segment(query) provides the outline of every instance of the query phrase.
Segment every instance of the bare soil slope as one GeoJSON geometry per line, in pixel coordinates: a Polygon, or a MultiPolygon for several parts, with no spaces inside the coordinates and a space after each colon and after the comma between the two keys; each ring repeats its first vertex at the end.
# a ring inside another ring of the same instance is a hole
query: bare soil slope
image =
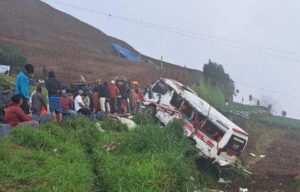
{"type": "Polygon", "coordinates": [[[241,157],[242,161],[253,174],[249,178],[249,179],[241,183],[237,183],[236,186],[241,187],[247,187],[251,191],[274,191],[278,190],[283,191],[297,191],[296,186],[296,180],[300,175],[300,154],[298,151],[300,148],[300,144],[299,140],[300,136],[300,129],[290,129],[283,127],[267,126],[269,125],[258,123],[255,119],[245,120],[241,120],[235,119],[235,121],[245,129],[250,135],[248,144],[241,157]],[[255,157],[249,153],[255,154],[255,157]]]}
{"type": "MultiPolygon", "coordinates": [[[[3,43],[22,48],[30,63],[35,64],[37,71],[37,75],[41,75],[42,68],[45,67],[56,71],[60,79],[68,82],[78,80],[80,74],[85,75],[88,80],[103,79],[110,79],[114,76],[120,75],[140,79],[145,83],[149,83],[160,76],[170,77],[182,81],[187,82],[191,70],[186,70],[182,67],[169,64],[166,65],[163,70],[155,70],[152,64],[141,63],[139,64],[131,62],[112,56],[111,51],[111,43],[117,43],[135,52],[136,52],[131,46],[124,42],[115,38],[108,36],[99,30],[78,20],[71,16],[59,11],[40,1],[36,0],[0,0],[0,43],[3,43]]],[[[157,60],[152,60],[157,63],[157,60]]]]}

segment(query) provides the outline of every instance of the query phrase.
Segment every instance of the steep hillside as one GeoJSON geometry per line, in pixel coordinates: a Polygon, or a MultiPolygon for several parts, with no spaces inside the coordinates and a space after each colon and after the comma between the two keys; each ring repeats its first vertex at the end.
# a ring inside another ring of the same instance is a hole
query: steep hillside
{"type": "MultiPolygon", "coordinates": [[[[124,42],[115,38],[108,36],[99,30],[80,21],[67,14],[63,13],[40,1],[36,0],[0,0],[0,43],[6,44],[21,48],[28,59],[28,61],[36,66],[37,70],[37,75],[41,75],[42,68],[45,67],[57,71],[58,76],[61,80],[70,81],[78,80],[80,74],[86,75],[88,80],[100,79],[110,79],[114,76],[120,75],[129,77],[142,79],[145,83],[149,83],[160,76],[175,78],[186,83],[189,79],[191,71],[175,65],[166,64],[163,70],[156,70],[153,64],[145,63],[138,64],[131,62],[112,56],[111,51],[111,43],[117,43],[137,53],[131,46],[124,42]]],[[[152,59],[156,63],[159,61],[152,59]]]]}

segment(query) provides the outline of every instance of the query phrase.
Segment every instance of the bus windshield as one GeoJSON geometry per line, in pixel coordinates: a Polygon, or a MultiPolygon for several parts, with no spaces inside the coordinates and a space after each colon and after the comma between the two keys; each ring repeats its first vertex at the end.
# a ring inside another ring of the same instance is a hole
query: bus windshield
{"type": "Polygon", "coordinates": [[[230,153],[236,154],[240,154],[241,152],[244,148],[246,144],[246,140],[234,135],[232,135],[232,137],[230,139],[228,143],[225,147],[226,151],[230,153]]]}

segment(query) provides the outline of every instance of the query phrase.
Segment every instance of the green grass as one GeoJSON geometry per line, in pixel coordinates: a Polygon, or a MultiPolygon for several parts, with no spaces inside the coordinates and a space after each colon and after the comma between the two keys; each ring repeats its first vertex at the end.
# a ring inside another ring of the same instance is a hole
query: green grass
{"type": "Polygon", "coordinates": [[[55,125],[45,124],[39,129],[35,129],[24,127],[15,128],[11,136],[7,138],[1,138],[0,151],[0,186],[7,191],[90,191],[93,177],[89,162],[86,157],[84,148],[74,141],[71,135],[66,140],[60,135],[55,135],[48,131],[48,129],[57,129],[63,135],[68,135],[66,131],[55,125]]]}
{"type": "Polygon", "coordinates": [[[225,102],[225,97],[223,93],[219,88],[205,82],[203,75],[200,73],[198,73],[193,76],[195,76],[194,78],[198,83],[199,81],[199,86],[193,87],[193,88],[197,93],[200,97],[210,104],[216,107],[224,106],[225,102]]]}
{"type": "Polygon", "coordinates": [[[237,112],[241,112],[258,113],[269,113],[269,111],[264,107],[260,106],[256,106],[246,105],[238,103],[229,103],[229,104],[222,107],[222,109],[227,110],[231,110],[237,112]]]}
{"type": "Polygon", "coordinates": [[[215,181],[207,174],[198,170],[196,166],[197,151],[183,135],[182,122],[175,122],[164,128],[154,124],[149,116],[138,115],[134,118],[138,125],[136,129],[128,132],[126,127],[117,121],[107,120],[101,121],[101,127],[107,132],[103,133],[96,128],[95,123],[84,118],[69,119],[61,126],[51,123],[43,124],[39,130],[26,127],[14,128],[12,135],[6,138],[0,138],[0,186],[7,191],[193,191],[200,188],[215,186],[215,181]]]}
{"type": "Polygon", "coordinates": [[[289,118],[285,117],[276,116],[268,115],[262,115],[264,116],[260,116],[256,117],[258,120],[269,125],[277,126],[286,128],[299,129],[300,129],[300,120],[296,119],[289,118]]]}

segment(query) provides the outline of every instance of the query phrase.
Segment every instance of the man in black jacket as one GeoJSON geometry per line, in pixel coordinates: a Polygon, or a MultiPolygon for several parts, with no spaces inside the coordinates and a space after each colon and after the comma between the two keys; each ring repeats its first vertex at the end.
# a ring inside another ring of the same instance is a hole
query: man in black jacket
{"type": "Polygon", "coordinates": [[[57,121],[57,115],[58,117],[58,121],[61,122],[62,122],[62,108],[60,100],[60,94],[62,89],[61,84],[55,77],[55,73],[52,71],[51,70],[48,74],[48,78],[45,83],[47,88],[48,92],[49,101],[50,111],[53,115],[54,122],[55,121],[57,121]]]}

